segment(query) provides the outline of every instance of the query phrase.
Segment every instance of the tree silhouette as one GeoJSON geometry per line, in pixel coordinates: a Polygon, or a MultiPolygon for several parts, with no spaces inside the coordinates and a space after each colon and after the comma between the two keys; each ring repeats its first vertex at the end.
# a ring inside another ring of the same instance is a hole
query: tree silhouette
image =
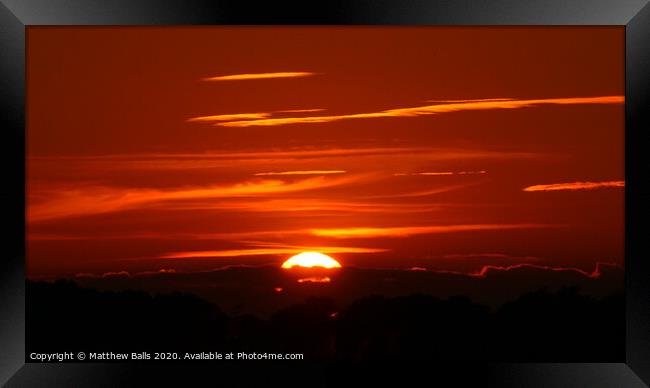
{"type": "Polygon", "coordinates": [[[440,299],[422,293],[392,298],[376,295],[362,298],[342,307],[329,298],[314,297],[276,312],[268,320],[251,315],[227,316],[218,307],[192,295],[176,293],[153,295],[140,291],[102,292],[77,286],[74,282],[60,280],[55,283],[27,281],[27,352],[93,351],[98,352],[202,352],[206,351],[239,352],[304,353],[307,360],[329,360],[414,359],[558,362],[620,362],[624,357],[624,299],[622,294],[614,294],[600,299],[580,294],[577,288],[564,288],[554,293],[544,289],[526,294],[494,310],[463,297],[440,299]]]}

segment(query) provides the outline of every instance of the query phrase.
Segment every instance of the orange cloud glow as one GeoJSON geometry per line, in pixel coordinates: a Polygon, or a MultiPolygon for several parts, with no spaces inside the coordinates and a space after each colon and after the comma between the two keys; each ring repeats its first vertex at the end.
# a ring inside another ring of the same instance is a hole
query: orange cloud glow
{"type": "Polygon", "coordinates": [[[371,198],[399,198],[420,197],[424,197],[447,192],[461,189],[475,185],[477,183],[468,183],[466,184],[450,185],[439,187],[433,189],[420,191],[410,192],[388,195],[383,195],[368,197],[371,198]]]}
{"type": "Polygon", "coordinates": [[[199,258],[230,257],[264,255],[279,255],[298,254],[307,251],[317,251],[321,253],[376,253],[389,251],[387,249],[352,247],[297,247],[289,246],[282,248],[258,248],[230,250],[197,251],[173,252],[159,256],[159,258],[166,259],[199,258]]]}
{"type": "Polygon", "coordinates": [[[247,200],[213,203],[180,205],[174,208],[181,209],[214,209],[238,211],[267,212],[307,212],[311,211],[332,212],[361,213],[399,213],[404,214],[425,212],[439,210],[444,206],[439,204],[397,203],[383,203],[340,201],[325,200],[314,198],[307,198],[301,199],[297,198],[295,199],[286,199],[259,200],[251,201],[247,200]]]}
{"type": "Polygon", "coordinates": [[[426,102],[445,103],[456,103],[475,102],[496,101],[510,101],[515,100],[512,98],[486,98],[482,99],[464,99],[442,100],[426,100],[426,102]]]}
{"type": "Polygon", "coordinates": [[[65,217],[94,215],[126,210],[161,202],[179,200],[238,197],[303,191],[335,186],[351,182],[356,178],[349,177],[326,179],[322,177],[315,177],[292,182],[287,182],[280,180],[268,180],[252,181],[228,185],[187,188],[179,188],[166,190],[137,188],[94,187],[57,190],[50,194],[47,200],[28,206],[28,219],[32,222],[65,217]]]}
{"type": "MultiPolygon", "coordinates": [[[[263,119],[271,117],[273,113],[265,112],[261,112],[259,113],[248,113],[226,114],[218,115],[202,116],[191,118],[186,121],[190,122],[206,122],[229,121],[246,120],[263,119]]],[[[323,111],[324,109],[317,108],[315,109],[296,109],[284,110],[276,111],[276,113],[303,113],[323,111]]]]}
{"type": "Polygon", "coordinates": [[[205,81],[225,81],[246,80],[261,79],[284,78],[302,77],[311,76],[316,73],[308,72],[274,72],[272,73],[259,73],[239,74],[231,75],[219,76],[204,78],[205,81]]]}
{"type": "Polygon", "coordinates": [[[261,200],[263,199],[228,201],[194,201],[190,203],[171,204],[166,207],[173,210],[209,210],[232,211],[263,212],[335,212],[358,213],[380,213],[403,214],[427,212],[440,210],[444,208],[445,204],[415,203],[381,203],[323,200],[315,198],[296,198],[294,199],[279,199],[261,200]]]}
{"type": "Polygon", "coordinates": [[[459,175],[467,175],[486,174],[488,171],[482,170],[480,171],[471,171],[449,172],[427,172],[405,173],[396,173],[392,175],[396,176],[436,176],[459,175]]]}
{"type": "Polygon", "coordinates": [[[271,113],[241,113],[239,114],[229,114],[206,116],[201,116],[188,119],[189,122],[201,122],[224,121],[238,120],[261,119],[271,117],[271,113]]]}
{"type": "Polygon", "coordinates": [[[533,192],[536,191],[549,191],[572,190],[589,190],[598,188],[611,187],[625,187],[625,181],[607,181],[605,182],[575,182],[569,183],[547,184],[530,186],[523,189],[523,191],[533,192]]]}
{"type": "Polygon", "coordinates": [[[310,109],[293,109],[276,111],[279,113],[301,113],[314,112],[323,111],[326,109],[318,108],[314,108],[310,109]]]}
{"type": "Polygon", "coordinates": [[[407,237],[412,235],[445,233],[486,230],[496,230],[513,229],[550,227],[550,225],[540,224],[471,224],[469,225],[454,225],[432,226],[410,227],[386,227],[382,228],[364,227],[329,229],[312,229],[311,233],[316,236],[337,238],[365,238],[388,237],[407,237]]]}
{"type": "Polygon", "coordinates": [[[348,172],[344,170],[311,170],[309,171],[292,171],[270,172],[265,172],[253,174],[256,176],[273,176],[294,175],[319,175],[336,174],[340,174],[348,172]]]}
{"type": "Polygon", "coordinates": [[[159,154],[155,153],[138,154],[83,156],[70,157],[60,156],[32,157],[28,160],[33,164],[42,163],[49,165],[53,163],[69,163],[82,164],[94,169],[109,170],[123,169],[132,170],[180,170],[203,169],[248,165],[252,168],[259,168],[261,160],[267,166],[274,163],[282,164],[285,169],[288,164],[299,166],[305,161],[320,159],[342,159],[398,158],[407,163],[413,160],[428,161],[483,159],[527,159],[545,157],[550,155],[529,152],[507,151],[497,151],[478,149],[441,148],[431,147],[393,147],[343,148],[298,147],[275,150],[221,151],[159,154]]]}
{"type": "Polygon", "coordinates": [[[520,100],[494,100],[437,104],[414,107],[393,109],[376,112],[323,116],[315,116],[261,119],[253,120],[230,121],[214,124],[219,126],[236,127],[263,126],[273,126],[300,123],[322,123],[350,119],[401,117],[411,117],[463,111],[477,110],[514,109],[531,107],[543,104],[565,105],[584,104],[619,104],[624,102],[624,96],[604,96],[600,97],[559,98],[520,100]]]}

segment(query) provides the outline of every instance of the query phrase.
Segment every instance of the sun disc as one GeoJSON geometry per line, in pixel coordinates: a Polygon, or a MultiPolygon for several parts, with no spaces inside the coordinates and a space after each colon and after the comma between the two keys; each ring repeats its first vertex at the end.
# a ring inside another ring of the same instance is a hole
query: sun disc
{"type": "Polygon", "coordinates": [[[288,269],[296,266],[310,268],[314,267],[333,268],[340,268],[341,266],[339,262],[327,255],[317,252],[303,252],[293,256],[287,260],[282,264],[282,268],[288,269]]]}

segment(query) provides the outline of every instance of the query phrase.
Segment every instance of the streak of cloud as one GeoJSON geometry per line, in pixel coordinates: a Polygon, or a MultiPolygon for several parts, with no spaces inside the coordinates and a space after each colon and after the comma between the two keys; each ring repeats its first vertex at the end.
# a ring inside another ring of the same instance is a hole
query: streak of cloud
{"type": "Polygon", "coordinates": [[[391,194],[379,195],[367,197],[368,198],[404,198],[425,197],[438,194],[466,188],[472,186],[476,185],[478,183],[465,183],[467,184],[448,185],[425,190],[410,192],[406,192],[391,194]]]}
{"type": "Polygon", "coordinates": [[[568,183],[546,184],[530,186],[523,189],[523,191],[531,192],[540,191],[552,191],[569,190],[573,191],[578,190],[591,190],[593,189],[611,187],[609,188],[618,187],[625,187],[625,181],[606,181],[604,182],[574,182],[568,183]]]}
{"type": "Polygon", "coordinates": [[[191,118],[186,121],[190,122],[202,122],[225,121],[238,120],[261,119],[271,117],[271,113],[240,113],[238,114],[226,114],[220,115],[202,116],[191,118]]]}
{"type": "Polygon", "coordinates": [[[269,172],[254,173],[255,176],[276,176],[297,175],[319,175],[338,174],[342,174],[348,172],[344,170],[308,170],[304,171],[291,171],[269,172]]]}
{"type": "Polygon", "coordinates": [[[469,276],[480,277],[486,277],[491,271],[508,271],[526,268],[536,269],[560,272],[575,272],[580,274],[589,278],[595,279],[601,277],[601,266],[604,265],[619,267],[618,265],[611,263],[603,263],[597,262],[594,270],[590,272],[578,268],[570,267],[558,267],[525,263],[518,264],[507,266],[500,266],[488,265],[484,266],[478,271],[470,273],[469,276]]]}
{"type": "Polygon", "coordinates": [[[323,111],[326,109],[320,108],[313,108],[311,109],[294,109],[275,111],[278,113],[303,113],[314,112],[323,111]]]}
{"type": "Polygon", "coordinates": [[[484,170],[478,171],[470,171],[448,172],[426,172],[404,173],[396,173],[392,175],[396,176],[438,176],[461,175],[472,175],[485,174],[488,172],[484,170]]]}
{"type": "Polygon", "coordinates": [[[315,73],[311,72],[273,72],[269,73],[255,73],[239,74],[219,76],[204,78],[203,81],[227,81],[248,80],[263,79],[286,78],[305,77],[315,75],[315,73]]]}
{"type": "Polygon", "coordinates": [[[133,273],[128,272],[128,271],[106,272],[98,274],[92,273],[78,273],[74,274],[74,278],[96,278],[119,277],[127,277],[144,276],[151,275],[170,274],[174,274],[178,271],[174,269],[161,269],[156,271],[145,271],[133,273]]]}
{"type": "Polygon", "coordinates": [[[264,126],[272,126],[301,123],[324,123],[342,120],[396,117],[413,117],[463,111],[506,109],[515,109],[531,107],[545,104],[558,105],[593,104],[620,104],[624,102],[624,96],[604,96],[598,97],[552,98],[546,99],[512,100],[480,101],[437,104],[413,107],[392,109],[376,112],[321,116],[310,116],[232,121],[213,124],[218,126],[235,127],[264,126]]]}
{"type": "Polygon", "coordinates": [[[32,222],[67,217],[95,215],[127,210],[167,201],[238,197],[274,194],[320,189],[349,183],[355,181],[358,177],[351,176],[326,179],[322,176],[290,182],[279,180],[269,180],[249,181],[237,184],[167,189],[167,190],[143,188],[123,188],[94,186],[82,188],[56,190],[49,194],[49,198],[45,201],[28,206],[27,212],[29,221],[32,222]]]}
{"type": "Polygon", "coordinates": [[[376,253],[389,251],[388,249],[351,247],[300,247],[291,246],[280,248],[258,248],[244,249],[222,250],[172,252],[164,254],[158,258],[165,259],[209,258],[249,256],[278,255],[285,255],[301,253],[307,251],[315,251],[327,254],[340,253],[376,253]]]}
{"type": "Polygon", "coordinates": [[[443,103],[459,103],[476,102],[497,101],[512,101],[516,99],[510,98],[485,98],[483,99],[459,99],[437,100],[426,100],[426,102],[443,103]]]}
{"type": "Polygon", "coordinates": [[[264,150],[236,151],[221,150],[208,152],[155,154],[157,153],[80,156],[69,157],[59,156],[29,157],[29,162],[34,163],[38,162],[53,163],[57,162],[90,163],[105,163],[111,166],[120,166],[144,169],[171,169],[214,168],[220,162],[226,164],[232,162],[241,163],[249,161],[253,162],[263,159],[264,163],[311,160],[327,158],[376,157],[399,157],[410,159],[428,161],[480,159],[518,159],[539,158],[547,155],[538,153],[511,151],[496,151],[477,149],[468,149],[425,147],[384,147],[352,148],[299,148],[264,150]]]}
{"type": "Polygon", "coordinates": [[[472,231],[522,229],[529,228],[541,228],[552,227],[552,225],[544,224],[471,224],[467,225],[450,225],[430,226],[408,227],[364,227],[342,228],[320,229],[311,229],[311,233],[316,236],[322,237],[341,238],[366,238],[389,237],[408,237],[413,235],[447,233],[472,231]]]}
{"type": "MultiPolygon", "coordinates": [[[[269,112],[259,112],[257,113],[244,113],[226,114],[194,117],[187,120],[189,122],[213,122],[226,121],[249,120],[270,118],[273,114],[269,112]]],[[[324,109],[295,109],[291,110],[283,110],[277,111],[274,113],[306,113],[313,112],[324,111],[324,109]]]]}
{"type": "Polygon", "coordinates": [[[328,200],[313,198],[294,198],[290,199],[252,200],[231,201],[214,203],[215,202],[181,205],[173,208],[178,209],[196,209],[205,210],[214,209],[222,211],[279,212],[307,212],[358,213],[379,213],[400,214],[419,213],[440,210],[446,205],[428,203],[424,204],[412,203],[379,203],[348,201],[342,201],[328,200]]]}

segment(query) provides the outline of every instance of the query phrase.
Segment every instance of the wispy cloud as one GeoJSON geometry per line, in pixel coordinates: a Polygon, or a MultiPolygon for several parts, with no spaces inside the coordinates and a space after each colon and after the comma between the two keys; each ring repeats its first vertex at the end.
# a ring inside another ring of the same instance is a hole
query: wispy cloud
{"type": "Polygon", "coordinates": [[[323,111],[326,109],[320,108],[313,108],[309,109],[293,109],[276,111],[276,112],[281,113],[303,113],[314,112],[323,111]]]}
{"type": "Polygon", "coordinates": [[[604,182],[574,182],[568,183],[546,184],[530,186],[523,189],[523,191],[531,192],[540,191],[580,190],[590,190],[599,188],[614,187],[625,187],[625,181],[606,181],[604,182]]]}
{"type": "Polygon", "coordinates": [[[145,271],[133,273],[124,270],[115,272],[106,272],[98,274],[92,273],[76,273],[73,277],[80,278],[96,278],[119,277],[125,277],[144,276],[151,275],[170,274],[174,274],[178,271],[174,269],[161,269],[156,271],[145,271]]]}
{"type": "Polygon", "coordinates": [[[316,108],[312,109],[299,109],[281,110],[273,112],[242,113],[226,114],[203,116],[194,117],[187,120],[189,122],[214,122],[227,121],[252,120],[270,118],[275,113],[306,113],[324,111],[324,109],[316,108]]]}
{"type": "Polygon", "coordinates": [[[344,170],[307,170],[303,171],[291,171],[269,172],[254,173],[255,176],[276,176],[297,175],[319,175],[338,174],[342,174],[348,172],[344,170]]]}
{"type": "Polygon", "coordinates": [[[448,172],[426,172],[404,173],[396,173],[392,175],[396,176],[438,176],[461,175],[472,175],[485,174],[488,172],[484,170],[478,171],[470,171],[448,172]]]}
{"type": "Polygon", "coordinates": [[[545,104],[560,105],[591,104],[620,104],[624,102],[624,96],[604,96],[599,97],[554,98],[544,99],[514,100],[487,100],[466,102],[444,103],[429,105],[385,110],[376,112],[358,113],[338,115],[293,117],[230,121],[217,123],[214,125],[230,127],[269,126],[303,123],[324,123],[342,120],[396,117],[413,117],[463,111],[506,109],[516,109],[536,106],[545,104]]]}
{"type": "Polygon", "coordinates": [[[526,268],[562,272],[575,272],[587,277],[595,279],[601,277],[601,266],[604,265],[619,267],[618,265],[610,263],[603,263],[597,262],[594,270],[590,272],[578,268],[570,267],[558,267],[525,263],[506,266],[499,266],[489,265],[483,266],[480,270],[469,274],[471,276],[480,277],[484,277],[493,271],[508,271],[526,268]]]}
{"type": "Polygon", "coordinates": [[[442,176],[453,175],[456,173],[452,172],[421,172],[417,173],[394,173],[393,176],[416,176],[421,175],[428,176],[426,175],[435,176],[442,176]]]}
{"type": "Polygon", "coordinates": [[[547,155],[538,153],[514,151],[497,151],[481,149],[469,149],[426,147],[387,147],[331,148],[297,147],[291,148],[235,151],[225,150],[191,153],[157,153],[78,156],[53,156],[29,157],[30,163],[41,162],[105,163],[111,166],[121,166],[146,169],[166,168],[164,169],[208,168],[215,167],[218,162],[226,163],[233,161],[239,164],[246,161],[281,162],[310,160],[327,158],[398,157],[428,161],[482,159],[518,159],[539,158],[547,155]]]}
{"type": "Polygon", "coordinates": [[[174,188],[165,190],[144,188],[130,188],[100,187],[94,186],[81,188],[56,190],[48,194],[49,198],[45,201],[28,206],[28,220],[33,222],[64,217],[94,215],[127,210],[166,201],[238,197],[294,192],[318,189],[350,183],[356,179],[352,176],[332,178],[327,179],[321,176],[290,182],[279,180],[259,180],[227,185],[174,188]]]}
{"type": "Polygon", "coordinates": [[[180,205],[179,209],[213,209],[239,211],[266,212],[310,212],[333,213],[382,213],[399,214],[420,213],[440,210],[446,206],[443,204],[427,203],[423,204],[417,203],[395,203],[359,201],[342,201],[314,198],[293,198],[289,199],[253,200],[241,200],[212,203],[180,205]]]}
{"type": "Polygon", "coordinates": [[[469,187],[474,186],[478,183],[465,183],[463,184],[449,185],[437,187],[431,189],[406,192],[395,193],[380,195],[370,196],[366,198],[404,198],[425,197],[442,193],[463,189],[469,187]]]}
{"type": "MultiPolygon", "coordinates": [[[[206,211],[213,210],[221,212],[286,213],[300,213],[321,216],[347,214],[370,214],[403,215],[439,211],[449,206],[458,206],[445,203],[374,203],[366,201],[341,201],[312,198],[271,199],[243,198],[224,201],[192,201],[188,203],[165,203],[165,209],[170,211],[201,210],[206,211]]],[[[248,239],[297,237],[314,235],[311,229],[295,228],[297,229],[263,230],[220,232],[136,232],[122,231],[109,233],[105,232],[99,233],[81,230],[68,233],[42,233],[30,231],[26,237],[29,241],[62,241],[85,240],[208,240],[241,241],[245,240],[246,244],[251,245],[248,239]]],[[[43,214],[34,219],[28,218],[30,222],[35,222],[67,217],[102,214],[97,211],[82,214],[72,213],[63,213],[64,209],[58,209],[62,214],[43,214]]],[[[281,246],[286,247],[286,243],[281,246]]]]}
{"type": "Polygon", "coordinates": [[[209,122],[220,121],[243,120],[268,118],[272,114],[263,112],[261,113],[248,113],[228,114],[205,116],[201,116],[188,119],[189,122],[209,122]]]}
{"type": "Polygon", "coordinates": [[[225,81],[248,80],[262,79],[285,78],[303,77],[315,75],[317,73],[309,72],[272,72],[268,73],[253,73],[241,74],[227,75],[204,78],[203,80],[208,81],[225,81]]]}
{"type": "Polygon", "coordinates": [[[320,237],[343,238],[366,238],[389,237],[405,237],[422,234],[432,234],[473,231],[490,230],[500,230],[515,229],[552,227],[557,225],[539,224],[471,224],[467,225],[450,225],[407,227],[364,227],[342,228],[320,229],[311,229],[312,234],[320,237]]]}
{"type": "Polygon", "coordinates": [[[510,98],[483,98],[481,99],[457,99],[435,100],[426,100],[426,102],[443,103],[459,103],[476,102],[497,101],[512,101],[516,99],[510,98]]]}
{"type": "Polygon", "coordinates": [[[310,251],[315,251],[327,254],[342,253],[376,253],[389,251],[388,249],[351,247],[303,247],[289,246],[287,247],[275,248],[271,247],[267,248],[255,248],[245,249],[223,250],[199,251],[193,251],[173,252],[164,254],[158,257],[164,259],[204,258],[214,258],[228,257],[251,256],[276,255],[284,255],[295,254],[310,251]]]}
{"type": "MultiPolygon", "coordinates": [[[[183,171],[202,174],[214,184],[226,181],[261,178],[292,180],[319,176],[334,177],[367,175],[371,179],[358,180],[361,184],[382,180],[397,180],[391,184],[365,191],[357,191],[358,195],[369,198],[421,197],[447,191],[440,186],[460,184],[480,184],[488,174],[444,176],[392,176],[393,173],[412,173],[418,166],[435,165],[454,165],[465,161],[478,167],[492,160],[518,160],[555,159],[554,155],[519,151],[425,147],[348,148],[306,147],[289,147],[274,149],[229,150],[188,153],[152,153],[130,154],[29,157],[30,171],[37,172],[31,175],[29,197],[39,196],[51,199],[48,187],[59,179],[69,184],[69,188],[92,185],[111,186],[132,185],[125,177],[135,174],[144,178],[139,180],[144,185],[160,173],[172,174],[163,180],[173,185],[169,179],[186,184],[192,184],[191,175],[183,176],[175,173],[183,171]],[[406,186],[400,185],[397,179],[408,181],[406,186]],[[456,181],[464,176],[463,182],[456,181]],[[415,184],[419,179],[423,184],[415,184]]],[[[443,172],[455,170],[439,170],[443,172]]]]}

